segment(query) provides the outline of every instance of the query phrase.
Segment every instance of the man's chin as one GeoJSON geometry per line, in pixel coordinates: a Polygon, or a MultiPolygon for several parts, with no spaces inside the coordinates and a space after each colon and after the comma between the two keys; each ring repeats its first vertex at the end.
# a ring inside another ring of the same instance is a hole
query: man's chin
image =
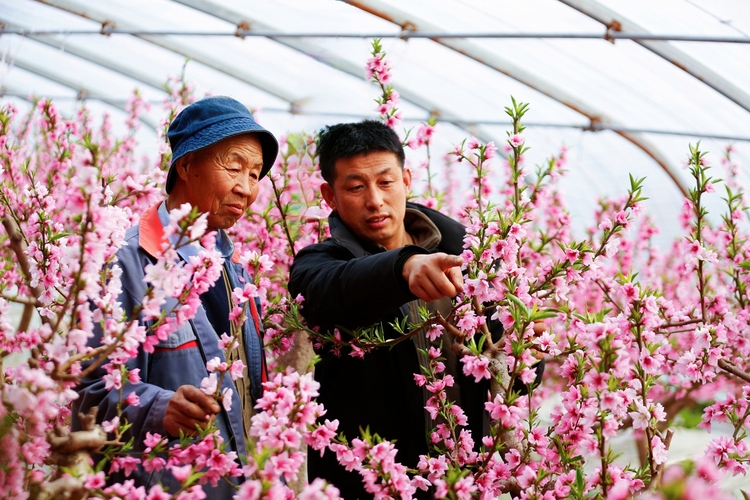
{"type": "Polygon", "coordinates": [[[207,221],[208,231],[217,231],[220,229],[227,230],[234,226],[239,219],[239,217],[234,218],[228,217],[224,217],[217,220],[210,221],[212,220],[207,221]]]}

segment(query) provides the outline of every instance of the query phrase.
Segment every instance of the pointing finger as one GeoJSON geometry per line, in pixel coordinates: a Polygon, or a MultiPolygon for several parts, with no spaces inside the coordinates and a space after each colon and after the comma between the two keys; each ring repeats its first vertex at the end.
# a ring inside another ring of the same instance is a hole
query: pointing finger
{"type": "Polygon", "coordinates": [[[438,265],[445,271],[451,268],[456,267],[461,267],[464,263],[463,259],[459,256],[444,254],[435,254],[438,259],[438,265]]]}
{"type": "Polygon", "coordinates": [[[463,292],[464,289],[463,284],[464,284],[463,275],[460,270],[460,269],[456,267],[452,267],[445,272],[446,275],[451,284],[455,287],[457,293],[463,292]]]}

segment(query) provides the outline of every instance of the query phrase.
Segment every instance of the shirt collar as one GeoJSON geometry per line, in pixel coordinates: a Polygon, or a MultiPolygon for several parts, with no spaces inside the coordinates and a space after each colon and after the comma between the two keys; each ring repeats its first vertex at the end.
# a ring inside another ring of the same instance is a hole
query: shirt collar
{"type": "MultiPolygon", "coordinates": [[[[227,234],[223,229],[219,229],[217,232],[215,249],[219,252],[224,259],[228,259],[234,255],[234,247],[233,243],[227,234]]],[[[166,205],[166,200],[159,205],[158,212],[159,219],[163,227],[166,227],[169,223],[169,214],[166,205]]],[[[177,251],[184,258],[183,252],[187,255],[197,255],[198,252],[198,248],[188,249],[194,245],[185,245],[180,249],[185,248],[184,252],[177,251]]],[[[170,237],[170,243],[176,245],[180,234],[175,234],[170,237]]]]}

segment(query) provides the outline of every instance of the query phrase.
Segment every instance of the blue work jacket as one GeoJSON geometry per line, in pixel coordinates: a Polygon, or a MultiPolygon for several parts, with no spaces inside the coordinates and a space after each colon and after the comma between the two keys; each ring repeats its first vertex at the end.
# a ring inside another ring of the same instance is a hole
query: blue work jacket
{"type": "MultiPolygon", "coordinates": [[[[140,368],[141,383],[135,385],[124,383],[123,400],[132,391],[140,397],[140,406],[130,406],[123,402],[122,417],[133,425],[123,440],[134,437],[135,451],[143,451],[146,432],[157,433],[167,436],[163,423],[168,402],[181,385],[200,386],[201,380],[209,375],[205,365],[207,361],[216,357],[225,362],[224,352],[218,345],[219,335],[209,321],[202,303],[193,318],[174,332],[164,341],[157,344],[154,353],[149,354],[139,347],[138,356],[127,363],[129,369],[140,368]]],[[[145,266],[156,261],[161,252],[161,245],[165,238],[163,229],[167,222],[165,208],[155,205],[142,216],[138,226],[130,228],[125,234],[126,244],[119,252],[117,264],[122,270],[122,292],[119,299],[128,317],[132,317],[133,309],[141,303],[146,291],[146,284],[143,280],[145,266]]],[[[98,406],[97,423],[114,418],[119,395],[117,390],[107,391],[102,377],[106,372],[100,367],[81,382],[77,388],[79,399],[73,403],[72,429],[79,429],[78,412],[86,413],[93,406],[98,406]]],[[[259,299],[255,298],[251,316],[243,325],[243,336],[247,359],[253,402],[262,395],[262,383],[266,378],[259,299]]],[[[236,386],[229,376],[224,376],[222,386],[233,390],[231,411],[221,410],[216,419],[216,423],[229,450],[237,452],[243,465],[247,454],[240,402],[236,386]]],[[[132,476],[138,485],[149,486],[160,482],[172,492],[179,491],[180,484],[167,472],[149,473],[140,468],[132,476]]],[[[239,287],[251,279],[238,261],[238,256],[230,242],[231,259],[226,259],[224,264],[232,287],[239,287]]],[[[222,480],[215,489],[208,483],[204,488],[209,498],[230,498],[237,490],[222,480]]],[[[201,250],[195,245],[187,245],[176,251],[184,262],[201,250]]],[[[89,346],[96,347],[101,344],[101,331],[97,328],[94,336],[89,339],[89,346]]],[[[176,303],[174,299],[169,299],[162,309],[169,312],[176,303]]],[[[126,478],[117,473],[112,475],[110,482],[120,482],[126,478]]],[[[170,437],[170,446],[180,440],[170,437]]],[[[238,479],[230,479],[237,485],[238,479]]]]}

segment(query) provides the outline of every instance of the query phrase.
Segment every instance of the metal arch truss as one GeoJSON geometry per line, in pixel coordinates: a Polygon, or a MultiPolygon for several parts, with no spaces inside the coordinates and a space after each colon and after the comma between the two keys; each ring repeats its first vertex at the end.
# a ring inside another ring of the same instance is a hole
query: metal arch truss
{"type": "Polygon", "coordinates": [[[222,36],[284,38],[399,38],[403,39],[432,38],[455,38],[478,39],[488,38],[505,39],[566,39],[629,40],[699,42],[750,44],[750,38],[743,37],[656,34],[632,32],[608,32],[603,34],[591,33],[539,32],[417,32],[405,30],[400,32],[287,32],[268,29],[239,29],[232,31],[201,31],[126,29],[116,28],[90,29],[36,29],[7,27],[0,29],[0,34],[13,34],[25,36],[70,35],[113,35],[192,36],[208,36],[213,37],[222,36]]]}
{"type": "MultiPolygon", "coordinates": [[[[47,66],[36,61],[20,58],[15,55],[12,64],[28,72],[57,83],[73,90],[80,96],[80,100],[84,100],[91,89],[82,88],[79,83],[61,74],[51,71],[47,66]]],[[[120,100],[112,99],[103,96],[96,99],[112,107],[127,113],[127,103],[120,100]]],[[[160,125],[155,120],[146,114],[142,114],[138,120],[155,132],[160,125]]],[[[12,92],[15,96],[31,102],[20,93],[12,92]]]]}
{"type": "MultiPolygon", "coordinates": [[[[591,123],[591,128],[595,129],[599,124],[609,125],[613,131],[643,151],[655,161],[666,173],[685,197],[688,197],[688,188],[682,183],[676,170],[658,147],[641,134],[630,132],[593,105],[570,94],[551,82],[531,73],[510,60],[482,47],[472,40],[460,39],[442,39],[436,38],[434,43],[439,43],[497,71],[555,100],[586,117],[591,123]]],[[[441,27],[433,25],[427,19],[408,17],[404,11],[380,0],[345,0],[350,4],[371,14],[401,26],[419,26],[430,32],[439,32],[441,27]]]]}
{"type": "MultiPolygon", "coordinates": [[[[150,35],[134,35],[148,42],[203,64],[217,71],[224,73],[289,103],[291,112],[299,106],[294,96],[280,92],[278,86],[257,77],[253,72],[233,67],[227,67],[214,59],[194,50],[174,37],[150,35]]],[[[68,40],[63,42],[45,35],[27,35],[37,41],[59,47],[64,43],[65,51],[116,72],[121,73],[152,87],[159,88],[161,84],[146,76],[143,72],[131,73],[121,65],[115,62],[106,62],[80,44],[73,44],[68,40]]],[[[113,22],[125,31],[138,32],[138,27],[106,11],[104,7],[93,7],[76,0],[36,0],[42,3],[100,23],[113,22]]],[[[321,48],[316,44],[297,39],[284,40],[274,39],[274,41],[308,56],[335,69],[363,79],[363,68],[338,59],[334,60],[321,48]]],[[[215,2],[198,0],[177,0],[175,1],[212,16],[235,24],[251,20],[258,27],[261,23],[250,18],[247,13],[225,8],[215,2]]],[[[442,109],[435,103],[424,99],[416,89],[400,88],[401,99],[425,110],[425,120],[430,113],[435,113],[446,118],[446,121],[459,121],[460,117],[453,115],[442,109]]],[[[486,143],[491,140],[491,134],[480,125],[471,125],[466,129],[486,143]]]]}
{"type": "MultiPolygon", "coordinates": [[[[134,35],[143,40],[200,63],[217,71],[225,74],[291,104],[296,101],[296,97],[282,92],[272,81],[262,78],[258,73],[246,70],[239,66],[231,67],[212,57],[207,53],[198,50],[186,44],[171,36],[134,35]]],[[[137,31],[139,27],[106,10],[106,1],[95,4],[85,4],[78,0],[37,0],[39,2],[103,24],[112,22],[126,30],[137,31]]]]}
{"type": "MultiPolygon", "coordinates": [[[[566,123],[523,121],[527,127],[549,128],[558,129],[572,129],[593,132],[605,131],[639,133],[672,136],[688,137],[700,139],[711,139],[738,142],[750,142],[750,136],[713,134],[694,131],[681,131],[658,129],[623,127],[618,127],[604,124],[586,125],[566,123]]],[[[369,115],[358,113],[331,111],[307,111],[303,109],[291,110],[292,114],[303,116],[331,117],[353,119],[377,119],[376,115],[369,115]]],[[[507,120],[472,120],[468,119],[452,120],[441,118],[440,123],[448,123],[465,130],[480,125],[509,127],[513,123],[507,120]]],[[[0,97],[14,97],[26,100],[28,93],[14,87],[0,87],[0,97]]],[[[100,100],[111,104],[115,103],[125,105],[128,100],[122,99],[109,98],[95,94],[86,94],[85,99],[90,100],[100,100]]],[[[290,114],[290,108],[262,107],[264,113],[290,114]]],[[[65,95],[49,95],[45,97],[58,101],[81,100],[81,97],[65,95]]],[[[416,123],[423,122],[425,118],[419,117],[403,116],[404,123],[416,123]]],[[[161,104],[161,100],[149,100],[150,104],[161,104]]]]}
{"type": "Polygon", "coordinates": [[[735,85],[692,57],[676,46],[653,38],[646,38],[651,34],[644,28],[633,21],[594,0],[558,0],[563,3],[606,26],[614,26],[617,22],[622,30],[632,34],[642,33],[644,38],[632,38],[635,42],[673,64],[734,102],[746,110],[750,111],[750,94],[745,90],[735,85]]]}
{"type": "MultiPolygon", "coordinates": [[[[281,33],[282,37],[272,39],[278,43],[306,55],[332,68],[364,80],[364,72],[362,66],[355,64],[343,58],[335,58],[330,55],[327,50],[312,40],[302,40],[294,37],[285,39],[282,32],[278,31],[278,27],[271,26],[252,16],[251,9],[228,8],[212,0],[172,0],[174,1],[238,26],[242,23],[251,23],[254,31],[258,29],[268,32],[281,33]]],[[[402,99],[426,111],[426,115],[434,114],[440,117],[441,121],[456,123],[461,121],[460,117],[441,108],[439,104],[431,100],[426,99],[419,90],[401,84],[398,89],[402,99]]],[[[468,124],[464,123],[462,127],[484,142],[492,141],[492,135],[479,124],[468,124]]]]}
{"type": "MultiPolygon", "coordinates": [[[[420,26],[421,31],[407,30],[377,34],[383,37],[430,38],[448,48],[459,52],[544,94],[586,117],[590,126],[547,124],[594,131],[611,130],[641,149],[659,164],[684,195],[687,191],[675,170],[658,148],[644,137],[642,133],[691,135],[704,135],[672,131],[629,128],[617,123],[596,107],[483,47],[473,39],[492,38],[583,38],[630,39],[674,64],[750,112],[750,95],[667,41],[706,41],[748,44],[749,38],[674,36],[653,34],[595,0],[559,0],[608,27],[618,21],[620,31],[607,30],[606,35],[565,33],[448,33],[423,18],[410,18],[401,10],[380,0],[344,0],[355,7],[400,26],[420,26]]],[[[35,0],[42,3],[100,23],[104,26],[99,34],[128,33],[175,53],[196,61],[289,103],[291,113],[295,110],[295,98],[252,72],[236,67],[230,67],[178,39],[179,34],[194,35],[199,33],[175,30],[149,31],[118,17],[103,4],[92,5],[81,0],[35,0]],[[106,29],[113,22],[117,29],[106,29]]],[[[292,33],[253,18],[249,9],[227,8],[212,0],[172,0],[239,27],[232,33],[211,33],[235,36],[263,36],[306,55],[341,72],[363,78],[361,66],[330,54],[313,39],[321,37],[371,37],[374,33],[292,33]],[[242,30],[241,21],[252,22],[252,30],[242,30]]],[[[4,24],[0,34],[15,32],[56,48],[65,43],[66,52],[157,89],[162,86],[146,72],[140,72],[114,61],[108,61],[69,38],[64,42],[54,35],[56,30],[33,30],[28,26],[4,24]]],[[[401,87],[400,91],[404,100],[440,116],[441,120],[466,130],[487,142],[493,135],[485,126],[494,123],[466,120],[448,113],[415,89],[401,87]]],[[[19,61],[18,66],[44,77],[80,91],[62,75],[52,74],[30,61],[19,61]]],[[[96,98],[120,110],[124,107],[116,99],[96,98]]],[[[743,137],[719,137],[734,140],[748,140],[743,137]]],[[[57,30],[69,36],[75,32],[57,30]]]]}

